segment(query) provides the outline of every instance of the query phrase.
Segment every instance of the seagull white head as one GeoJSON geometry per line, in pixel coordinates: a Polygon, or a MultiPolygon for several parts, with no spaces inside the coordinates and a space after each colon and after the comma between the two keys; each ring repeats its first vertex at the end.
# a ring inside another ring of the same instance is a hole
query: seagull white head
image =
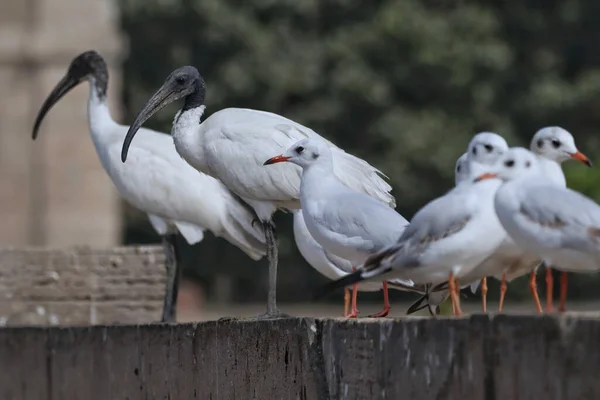
{"type": "Polygon", "coordinates": [[[468,154],[464,153],[457,161],[455,165],[455,185],[459,185],[459,184],[468,180],[470,174],[468,162],[468,154]]]}
{"type": "Polygon", "coordinates": [[[485,165],[494,165],[498,159],[504,152],[508,150],[508,145],[505,139],[501,136],[495,133],[489,132],[482,132],[475,135],[470,142],[468,146],[467,153],[469,160],[473,161],[473,162],[485,165]]]}
{"type": "Polygon", "coordinates": [[[527,177],[541,173],[539,162],[535,154],[524,148],[518,147],[511,148],[503,154],[493,168],[489,171],[478,176],[474,181],[479,181],[487,179],[498,178],[504,181],[508,181],[520,178],[527,177]]]}
{"type": "Polygon", "coordinates": [[[568,160],[572,158],[581,162],[591,167],[592,165],[589,159],[577,149],[573,136],[567,131],[560,127],[554,126],[543,128],[537,131],[532,140],[530,146],[531,151],[541,157],[560,163],[568,160]]]}
{"type": "Polygon", "coordinates": [[[324,160],[332,160],[331,151],[327,143],[322,140],[313,139],[305,138],[307,139],[302,139],[291,146],[285,153],[271,158],[264,162],[264,165],[268,165],[283,162],[290,162],[305,168],[317,162],[317,161],[321,162],[324,160]]]}

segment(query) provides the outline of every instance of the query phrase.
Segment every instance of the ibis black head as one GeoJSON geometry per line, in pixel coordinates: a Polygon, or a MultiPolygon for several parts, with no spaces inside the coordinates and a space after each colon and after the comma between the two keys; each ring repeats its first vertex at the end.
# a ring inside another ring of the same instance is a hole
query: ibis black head
{"type": "Polygon", "coordinates": [[[138,113],[130,127],[124,141],[121,157],[122,161],[126,161],[128,150],[133,138],[142,125],[157,112],[169,104],[184,98],[185,100],[183,111],[196,108],[204,104],[206,87],[203,78],[195,67],[191,66],[184,66],[172,72],[163,84],[148,101],[142,110],[138,113]]]}
{"type": "Polygon", "coordinates": [[[107,69],[106,62],[99,53],[93,50],[91,50],[83,53],[78,56],[71,62],[67,75],[72,77],[75,80],[81,81],[89,78],[90,77],[94,77],[94,79],[103,78],[107,81],[107,69]]]}
{"type": "Polygon", "coordinates": [[[91,50],[83,53],[73,59],[66,74],[55,87],[43,104],[36,118],[31,138],[36,139],[41,122],[49,110],[66,94],[77,85],[85,80],[92,79],[94,83],[96,92],[99,97],[105,98],[108,79],[108,71],[104,59],[95,51],[91,50]]]}

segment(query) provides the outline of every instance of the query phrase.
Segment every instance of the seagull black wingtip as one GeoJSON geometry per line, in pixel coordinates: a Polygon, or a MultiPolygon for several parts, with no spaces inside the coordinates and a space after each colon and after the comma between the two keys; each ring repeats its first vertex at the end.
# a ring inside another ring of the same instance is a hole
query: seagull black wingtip
{"type": "Polygon", "coordinates": [[[428,295],[423,295],[412,304],[408,309],[406,313],[406,315],[410,315],[414,313],[419,311],[428,306],[427,302],[428,298],[428,295]]]}

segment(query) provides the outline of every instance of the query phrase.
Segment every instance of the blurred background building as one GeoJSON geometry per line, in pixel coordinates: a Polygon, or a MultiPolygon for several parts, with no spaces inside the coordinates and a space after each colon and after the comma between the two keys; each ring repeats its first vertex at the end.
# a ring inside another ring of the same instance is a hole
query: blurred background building
{"type": "MultiPolygon", "coordinates": [[[[512,145],[527,146],[537,128],[558,124],[573,133],[580,149],[596,162],[600,154],[600,55],[598,51],[600,3],[590,0],[506,2],[415,0],[360,1],[356,0],[257,0],[246,3],[232,0],[3,0],[0,6],[0,141],[1,214],[0,245],[46,245],[146,243],[158,240],[142,213],[121,205],[99,163],[87,131],[86,112],[87,88],[84,84],[53,109],[36,143],[29,138],[33,119],[44,98],[65,71],[71,59],[84,50],[97,49],[112,65],[109,94],[115,118],[128,125],[147,99],[173,69],[186,64],[197,66],[207,82],[207,115],[224,107],[246,107],[277,112],[308,126],[383,170],[390,177],[400,212],[409,219],[420,206],[453,186],[453,166],[474,133],[484,130],[500,132],[512,145]]],[[[266,291],[266,264],[252,262],[226,242],[209,237],[184,253],[187,274],[203,284],[210,301],[263,302],[266,291]]],[[[309,300],[311,290],[324,280],[303,262],[293,243],[290,215],[277,215],[280,238],[280,301],[309,300]]],[[[568,185],[600,201],[599,170],[566,163],[568,185]]],[[[589,296],[598,280],[595,275],[573,277],[569,298],[589,296]]],[[[176,109],[172,106],[148,122],[148,126],[168,133],[176,109]]],[[[526,281],[509,285],[509,295],[516,299],[528,297],[526,281]]],[[[364,294],[365,298],[379,299],[380,294],[364,294]]]]}
{"type": "Polygon", "coordinates": [[[3,0],[0,5],[0,83],[0,177],[2,184],[0,191],[0,244],[20,246],[29,245],[63,246],[79,244],[106,246],[121,243],[121,209],[119,200],[97,157],[88,133],[86,111],[88,88],[82,86],[55,108],[42,128],[39,139],[35,143],[30,139],[34,118],[43,101],[64,73],[73,56],[88,48],[97,48],[113,66],[110,96],[114,111],[120,114],[121,107],[120,84],[120,53],[122,48],[116,4],[107,1],[49,0],[3,0]]]}

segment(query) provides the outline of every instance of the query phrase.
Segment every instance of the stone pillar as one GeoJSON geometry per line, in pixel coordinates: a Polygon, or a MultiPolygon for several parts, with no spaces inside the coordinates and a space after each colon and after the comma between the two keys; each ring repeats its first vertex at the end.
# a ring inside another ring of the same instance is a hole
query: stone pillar
{"type": "Polygon", "coordinates": [[[109,100],[114,118],[119,120],[120,100],[120,72],[118,68],[122,42],[119,36],[116,4],[107,0],[3,0],[0,4],[0,75],[0,89],[5,95],[0,98],[0,206],[0,245],[39,245],[62,246],[89,244],[96,247],[109,246],[120,242],[121,232],[120,199],[99,161],[90,137],[87,124],[88,84],[82,84],[55,106],[45,119],[38,138],[34,143],[31,139],[31,130],[35,116],[45,98],[65,72],[72,58],[85,50],[96,49],[105,57],[110,67],[109,100]]]}

